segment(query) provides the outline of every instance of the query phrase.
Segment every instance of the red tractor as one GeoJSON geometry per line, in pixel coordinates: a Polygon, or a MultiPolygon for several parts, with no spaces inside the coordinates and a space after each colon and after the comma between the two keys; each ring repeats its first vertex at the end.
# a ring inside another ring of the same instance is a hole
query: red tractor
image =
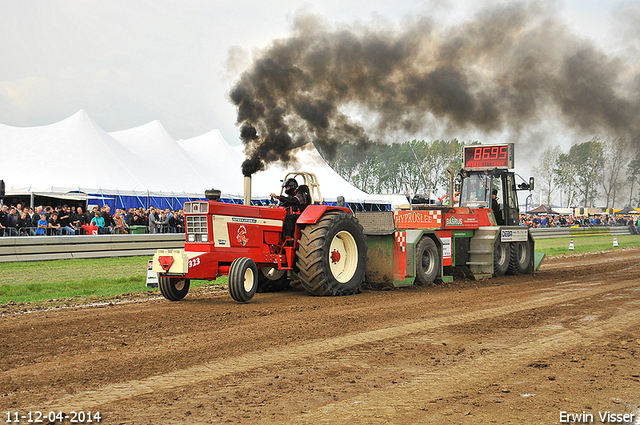
{"type": "Polygon", "coordinates": [[[296,219],[294,238],[283,237],[283,226],[288,211],[283,206],[256,206],[219,203],[220,191],[209,191],[207,201],[186,202],[184,206],[186,237],[185,250],[159,250],[153,257],[153,271],[158,273],[159,286],[164,298],[175,301],[185,297],[189,289],[191,279],[213,280],[222,275],[228,275],[229,292],[235,301],[248,302],[258,290],[276,289],[288,284],[289,274],[297,276],[305,290],[314,295],[349,295],[359,291],[365,274],[367,254],[364,232],[356,217],[345,207],[322,205],[322,198],[316,176],[311,173],[298,172],[288,174],[285,179],[293,178],[302,182],[300,189],[307,189],[311,202],[296,219]]]}
{"type": "MultiPolygon", "coordinates": [[[[288,284],[288,278],[297,277],[307,291],[314,295],[348,295],[358,292],[364,279],[373,284],[411,285],[416,283],[429,284],[435,281],[452,281],[457,268],[469,277],[482,278],[511,274],[533,273],[544,259],[544,253],[535,253],[535,244],[529,229],[519,225],[517,190],[533,190],[533,179],[516,186],[515,173],[509,170],[514,164],[514,144],[465,146],[463,168],[459,174],[461,189],[460,196],[454,205],[408,204],[394,211],[360,212],[354,216],[348,208],[322,205],[322,198],[315,175],[301,172],[288,174],[285,179],[294,178],[302,180],[312,202],[296,219],[294,238],[284,238],[283,228],[288,212],[284,207],[263,207],[220,203],[211,195],[210,200],[185,203],[186,239],[184,250],[160,250],[154,255],[153,270],[158,273],[161,292],[169,300],[180,300],[188,293],[190,279],[212,280],[222,275],[228,275],[230,295],[238,302],[247,302],[260,290],[276,290],[288,284]]],[[[245,204],[250,199],[245,192],[245,204]]]]}

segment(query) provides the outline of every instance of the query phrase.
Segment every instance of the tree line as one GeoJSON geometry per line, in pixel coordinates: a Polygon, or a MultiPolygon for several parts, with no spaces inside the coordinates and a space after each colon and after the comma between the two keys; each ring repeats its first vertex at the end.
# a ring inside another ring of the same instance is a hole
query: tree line
{"type": "Polygon", "coordinates": [[[429,141],[421,140],[413,140],[408,142],[387,144],[369,144],[364,149],[346,142],[337,145],[334,153],[330,156],[320,152],[334,170],[351,184],[368,193],[399,193],[426,194],[430,191],[434,193],[447,193],[449,181],[447,168],[456,172],[461,169],[462,161],[461,154],[464,143],[454,139],[449,141],[441,140],[429,141]]]}
{"type": "Polygon", "coordinates": [[[579,206],[590,207],[603,206],[611,208],[640,205],[640,151],[637,140],[633,141],[626,138],[594,138],[589,141],[573,145],[566,153],[558,146],[547,147],[541,154],[538,165],[533,169],[541,195],[540,202],[550,206],[559,195],[561,200],[558,204],[564,207],[579,206]]]}
{"type": "MultiPolygon", "coordinates": [[[[548,206],[553,205],[566,207],[577,206],[589,207],[602,206],[609,208],[640,205],[640,152],[638,140],[631,141],[625,138],[594,138],[586,142],[575,144],[566,152],[558,145],[548,147],[541,153],[538,164],[533,170],[540,202],[548,206]]],[[[433,141],[417,140],[387,144],[370,144],[363,148],[347,142],[335,145],[335,152],[320,152],[334,170],[351,184],[368,193],[401,193],[424,194],[431,192],[441,194],[449,192],[448,169],[457,172],[462,166],[462,146],[479,143],[475,141],[465,143],[454,139],[433,141]]]]}

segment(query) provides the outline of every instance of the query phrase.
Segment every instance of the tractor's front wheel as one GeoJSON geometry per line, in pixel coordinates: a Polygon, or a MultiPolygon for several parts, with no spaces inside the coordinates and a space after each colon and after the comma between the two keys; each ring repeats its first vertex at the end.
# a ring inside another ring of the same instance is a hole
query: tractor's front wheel
{"type": "Polygon", "coordinates": [[[173,301],[178,301],[184,298],[189,291],[190,283],[190,279],[182,277],[174,277],[164,276],[160,275],[158,279],[158,284],[159,288],[163,296],[167,299],[173,301]]]}
{"type": "Polygon", "coordinates": [[[322,216],[317,223],[309,225],[302,229],[297,258],[298,275],[305,290],[313,295],[326,296],[349,295],[359,292],[365,274],[367,249],[363,230],[357,219],[351,214],[341,211],[329,211],[322,216]]]}
{"type": "Polygon", "coordinates": [[[228,277],[228,284],[231,297],[238,302],[247,302],[251,300],[255,294],[258,286],[258,272],[256,264],[251,258],[241,257],[234,260],[231,265],[228,277]]]}

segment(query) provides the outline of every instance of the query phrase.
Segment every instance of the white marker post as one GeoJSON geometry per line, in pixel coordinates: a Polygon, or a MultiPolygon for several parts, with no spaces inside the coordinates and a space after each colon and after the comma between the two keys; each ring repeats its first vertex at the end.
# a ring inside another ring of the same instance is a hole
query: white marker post
{"type": "Polygon", "coordinates": [[[155,288],[158,287],[158,278],[157,273],[152,271],[153,264],[153,260],[149,260],[148,262],[148,266],[146,284],[147,287],[151,287],[155,288]]]}

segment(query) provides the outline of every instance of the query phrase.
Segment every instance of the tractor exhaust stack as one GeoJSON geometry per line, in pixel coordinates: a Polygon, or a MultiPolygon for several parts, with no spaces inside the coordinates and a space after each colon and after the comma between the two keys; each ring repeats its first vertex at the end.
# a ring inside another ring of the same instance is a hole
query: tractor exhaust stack
{"type": "Polygon", "coordinates": [[[244,205],[251,205],[251,176],[249,175],[250,176],[245,175],[244,178],[244,205]]]}

